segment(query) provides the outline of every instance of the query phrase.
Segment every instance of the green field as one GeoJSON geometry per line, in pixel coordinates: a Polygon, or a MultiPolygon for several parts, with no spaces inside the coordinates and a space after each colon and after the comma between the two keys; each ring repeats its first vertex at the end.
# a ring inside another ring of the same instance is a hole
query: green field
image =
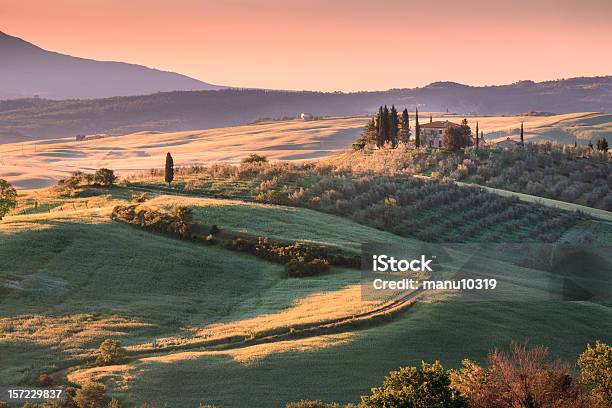
{"type": "Polygon", "coordinates": [[[303,398],[336,401],[357,402],[359,396],[367,394],[370,388],[381,383],[386,373],[403,365],[417,365],[422,361],[441,360],[447,367],[457,367],[464,357],[482,361],[490,348],[507,346],[511,340],[528,340],[530,344],[547,344],[556,355],[574,361],[587,343],[599,339],[610,342],[612,329],[610,308],[587,303],[495,304],[479,302],[460,304],[443,302],[436,304],[419,304],[398,321],[387,325],[356,333],[349,343],[317,350],[304,352],[290,351],[270,355],[249,365],[241,364],[228,355],[208,356],[169,364],[165,362],[150,362],[138,366],[137,375],[129,392],[121,395],[133,401],[148,400],[167,403],[171,406],[195,406],[201,401],[211,402],[220,407],[238,407],[249,401],[249,407],[283,407],[284,402],[303,398]]]}
{"type": "MultiPolygon", "coordinates": [[[[360,271],[340,268],[312,278],[286,279],[281,265],[218,247],[177,240],[110,220],[110,208],[146,186],[140,184],[90,198],[62,198],[56,194],[38,195],[42,209],[47,201],[55,203],[49,213],[32,211],[28,204],[0,223],[0,355],[4,356],[0,370],[0,386],[33,384],[37,374],[77,364],[92,356],[102,339],[119,338],[136,357],[125,365],[101,369],[79,368],[67,377],[72,381],[103,380],[113,393],[130,405],[146,401],[174,407],[194,407],[201,401],[214,403],[219,407],[268,407],[303,398],[353,402],[379,383],[390,369],[437,358],[450,367],[458,366],[464,357],[481,361],[492,347],[507,347],[512,339],[550,346],[552,354],[573,361],[588,343],[597,339],[612,342],[612,311],[610,303],[542,301],[549,293],[547,273],[510,264],[485,253],[478,257],[477,275],[497,277],[502,284],[495,297],[487,299],[468,295],[425,297],[392,322],[340,333],[226,349],[196,348],[197,341],[241,335],[254,336],[272,330],[290,330],[294,324],[311,323],[361,313],[379,303],[361,301],[359,287],[360,271]],[[158,355],[136,354],[159,346],[158,355]],[[185,351],[162,350],[177,345],[185,346],[185,351]]],[[[196,222],[226,230],[287,241],[308,240],[355,253],[364,241],[400,244],[416,249],[424,243],[365,226],[344,218],[307,209],[259,204],[250,202],[154,193],[145,205],[165,211],[176,204],[191,206],[196,222]]],[[[604,225],[600,236],[608,237],[609,229],[604,225]]],[[[457,248],[457,259],[468,257],[457,248]]],[[[602,221],[588,221],[598,228],[602,221]]]]}

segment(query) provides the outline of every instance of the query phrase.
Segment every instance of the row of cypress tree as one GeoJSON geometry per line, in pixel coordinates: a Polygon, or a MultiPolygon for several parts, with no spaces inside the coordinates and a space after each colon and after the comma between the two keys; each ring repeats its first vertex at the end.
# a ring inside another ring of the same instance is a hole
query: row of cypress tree
{"type": "MultiPolygon", "coordinates": [[[[388,146],[395,149],[400,142],[406,144],[410,141],[411,132],[408,109],[404,109],[400,116],[394,105],[389,108],[385,105],[379,107],[377,114],[368,122],[362,134],[362,140],[365,144],[374,143],[379,149],[388,146]]],[[[415,146],[419,148],[420,128],[418,121],[418,109],[416,110],[415,139],[415,146]]]]}

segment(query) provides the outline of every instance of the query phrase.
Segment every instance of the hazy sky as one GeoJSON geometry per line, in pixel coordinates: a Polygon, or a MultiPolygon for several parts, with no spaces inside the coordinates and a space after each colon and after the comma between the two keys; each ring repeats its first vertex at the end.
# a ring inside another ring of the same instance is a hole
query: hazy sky
{"type": "Polygon", "coordinates": [[[346,0],[219,0],[0,0],[0,30],[25,39],[47,49],[78,56],[104,60],[119,60],[179,72],[211,83],[235,86],[288,89],[337,90],[367,90],[422,86],[434,81],[449,80],[475,85],[508,83],[523,79],[543,80],[568,77],[612,74],[612,0],[448,0],[436,1],[378,0],[374,1],[346,0]]]}

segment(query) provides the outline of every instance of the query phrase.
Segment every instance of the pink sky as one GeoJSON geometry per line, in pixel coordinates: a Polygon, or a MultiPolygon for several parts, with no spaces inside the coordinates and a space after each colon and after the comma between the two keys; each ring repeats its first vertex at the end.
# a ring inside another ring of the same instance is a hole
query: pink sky
{"type": "Polygon", "coordinates": [[[375,1],[347,0],[227,0],[217,1],[195,0],[0,0],[0,30],[54,51],[93,59],[125,61],[182,73],[211,83],[235,86],[286,89],[337,90],[369,90],[421,86],[435,81],[448,80],[476,85],[510,83],[522,79],[543,80],[569,77],[612,74],[612,4],[611,0],[461,0],[423,1],[379,0],[375,1]]]}

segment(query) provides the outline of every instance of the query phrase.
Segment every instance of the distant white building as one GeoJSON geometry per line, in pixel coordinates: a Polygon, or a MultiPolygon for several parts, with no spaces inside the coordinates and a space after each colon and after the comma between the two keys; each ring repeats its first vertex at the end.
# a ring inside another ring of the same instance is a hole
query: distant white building
{"type": "Polygon", "coordinates": [[[519,141],[514,140],[509,137],[505,138],[507,139],[494,143],[494,147],[501,149],[513,149],[521,146],[521,142],[519,141]]]}
{"type": "Polygon", "coordinates": [[[306,113],[302,112],[304,113],[300,113],[299,118],[305,121],[307,121],[314,120],[315,118],[314,114],[306,113]]]}

